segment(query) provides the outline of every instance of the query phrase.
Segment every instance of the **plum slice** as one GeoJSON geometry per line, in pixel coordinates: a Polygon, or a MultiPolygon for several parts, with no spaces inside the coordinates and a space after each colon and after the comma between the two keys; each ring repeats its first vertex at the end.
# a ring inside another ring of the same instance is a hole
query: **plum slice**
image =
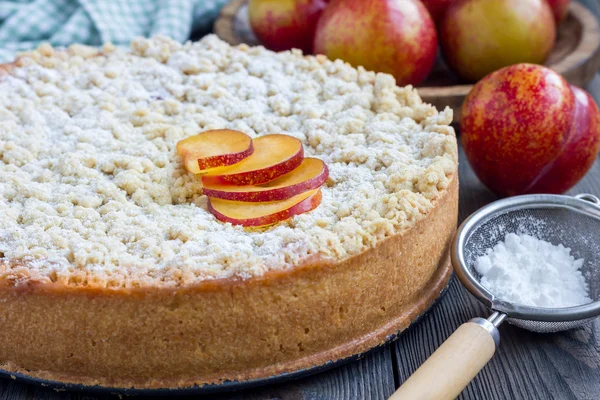
{"type": "Polygon", "coordinates": [[[304,158],[303,146],[299,139],[286,135],[278,134],[270,134],[253,139],[254,153],[250,156],[237,164],[226,168],[210,171],[202,177],[202,184],[208,187],[213,187],[217,185],[256,185],[265,183],[281,177],[299,166],[304,158]]]}
{"type": "Polygon", "coordinates": [[[230,166],[238,163],[252,155],[254,151],[252,139],[247,135],[239,131],[224,129],[218,130],[209,130],[182,140],[177,145],[177,150],[179,154],[183,159],[185,168],[191,173],[198,174],[209,171],[214,168],[230,166]]]}
{"type": "Polygon", "coordinates": [[[300,194],[285,200],[266,202],[242,202],[212,198],[209,198],[208,209],[220,221],[248,227],[253,227],[269,225],[285,220],[293,216],[313,210],[320,204],[322,197],[320,189],[315,189],[300,194]]]}
{"type": "Polygon", "coordinates": [[[305,158],[297,168],[278,178],[264,184],[243,186],[233,185],[204,184],[203,193],[209,197],[246,202],[266,202],[271,201],[284,200],[310,190],[316,189],[325,183],[329,174],[327,166],[322,160],[315,158],[305,158]]]}

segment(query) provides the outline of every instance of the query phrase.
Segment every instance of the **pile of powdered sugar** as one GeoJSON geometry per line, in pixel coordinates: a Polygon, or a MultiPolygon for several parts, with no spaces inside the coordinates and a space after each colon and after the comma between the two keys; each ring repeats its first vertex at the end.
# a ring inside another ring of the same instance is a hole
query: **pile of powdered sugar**
{"type": "Polygon", "coordinates": [[[475,268],[481,275],[481,284],[500,299],[514,303],[531,306],[551,308],[576,306],[591,302],[588,293],[587,285],[580,269],[584,263],[584,259],[576,259],[571,254],[571,249],[560,244],[556,246],[550,243],[525,234],[519,235],[510,233],[505,236],[505,240],[492,248],[486,250],[486,254],[476,259],[475,268]]]}

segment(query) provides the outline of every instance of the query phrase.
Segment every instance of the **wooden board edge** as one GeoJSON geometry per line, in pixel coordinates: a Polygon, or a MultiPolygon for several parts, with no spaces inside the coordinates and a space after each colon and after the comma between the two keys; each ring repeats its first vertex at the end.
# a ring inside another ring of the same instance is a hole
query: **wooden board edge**
{"type": "Polygon", "coordinates": [[[234,25],[234,20],[239,8],[248,0],[233,0],[228,3],[222,8],[219,16],[215,22],[214,27],[214,33],[221,39],[232,45],[238,45],[243,43],[235,34],[234,25]]]}
{"type": "Polygon", "coordinates": [[[582,27],[581,39],[576,48],[557,64],[551,67],[557,72],[564,76],[567,81],[572,84],[578,86],[585,86],[593,77],[600,66],[600,25],[598,21],[591,11],[581,4],[572,2],[569,8],[569,12],[575,16],[581,23],[582,27]]]}

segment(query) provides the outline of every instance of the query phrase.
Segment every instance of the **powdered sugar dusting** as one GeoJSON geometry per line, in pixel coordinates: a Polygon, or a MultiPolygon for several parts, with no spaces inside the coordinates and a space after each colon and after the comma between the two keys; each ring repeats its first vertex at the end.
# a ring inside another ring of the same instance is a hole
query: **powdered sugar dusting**
{"type": "Polygon", "coordinates": [[[101,54],[91,47],[73,46],[66,51],[56,51],[47,45],[22,57],[10,74],[0,80],[0,275],[100,286],[136,286],[159,281],[165,285],[180,285],[209,279],[258,276],[272,269],[288,268],[310,257],[342,259],[364,251],[384,238],[407,229],[430,210],[448,186],[456,171],[457,153],[450,109],[440,113],[420,100],[414,89],[397,87],[392,76],[370,72],[320,57],[304,57],[297,51],[276,54],[261,48],[231,47],[212,35],[196,43],[181,44],[163,37],[135,40],[130,52],[106,44],[101,54]],[[217,221],[208,211],[200,180],[185,171],[175,149],[177,141],[207,129],[234,128],[254,137],[270,133],[284,133],[301,139],[307,156],[322,158],[329,165],[330,177],[323,189],[323,203],[315,210],[268,228],[250,230],[217,221]],[[28,268],[17,269],[14,260],[25,261],[28,268]]]}
{"type": "Polygon", "coordinates": [[[481,284],[487,288],[499,299],[518,304],[549,308],[556,308],[582,305],[591,302],[586,282],[581,270],[584,260],[574,258],[571,254],[571,249],[565,247],[561,244],[555,245],[526,234],[508,233],[505,239],[486,251],[485,255],[478,257],[475,262],[475,268],[481,275],[481,284]]]}

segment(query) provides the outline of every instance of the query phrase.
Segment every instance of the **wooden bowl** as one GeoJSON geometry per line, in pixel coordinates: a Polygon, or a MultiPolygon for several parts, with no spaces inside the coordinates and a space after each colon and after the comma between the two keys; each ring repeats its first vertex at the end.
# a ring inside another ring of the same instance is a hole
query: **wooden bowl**
{"type": "MultiPolygon", "coordinates": [[[[593,77],[600,67],[600,26],[594,15],[583,5],[572,2],[569,8],[569,12],[566,18],[559,27],[556,43],[552,52],[545,64],[564,76],[570,84],[582,87],[586,85],[593,77]]],[[[457,123],[460,116],[460,109],[464,99],[471,89],[473,85],[460,81],[447,67],[439,56],[438,61],[428,79],[417,88],[423,100],[434,105],[440,110],[448,106],[454,110],[454,119],[457,123]]],[[[261,44],[252,31],[248,18],[247,0],[233,0],[222,9],[220,16],[215,23],[214,31],[220,38],[233,45],[244,43],[251,45],[257,45],[261,44]]]]}

